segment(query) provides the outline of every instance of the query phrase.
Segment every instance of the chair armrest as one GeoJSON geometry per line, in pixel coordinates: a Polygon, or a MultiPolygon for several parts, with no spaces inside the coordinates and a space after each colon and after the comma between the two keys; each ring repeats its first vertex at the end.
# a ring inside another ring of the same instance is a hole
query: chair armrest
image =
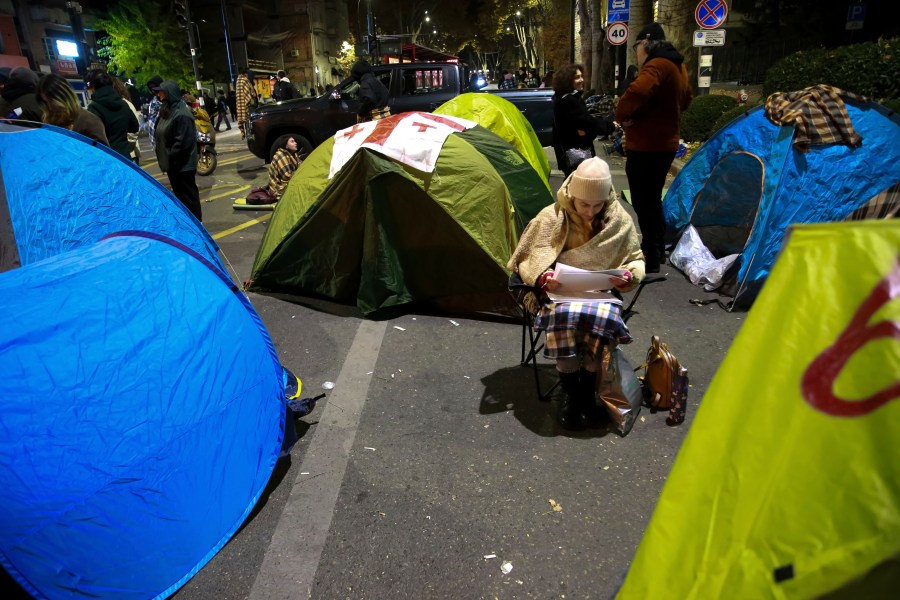
{"type": "Polygon", "coordinates": [[[639,297],[645,286],[648,285],[661,282],[667,279],[665,276],[649,276],[641,281],[635,293],[627,307],[623,311],[623,319],[626,321],[633,313],[632,309],[639,297]]]}

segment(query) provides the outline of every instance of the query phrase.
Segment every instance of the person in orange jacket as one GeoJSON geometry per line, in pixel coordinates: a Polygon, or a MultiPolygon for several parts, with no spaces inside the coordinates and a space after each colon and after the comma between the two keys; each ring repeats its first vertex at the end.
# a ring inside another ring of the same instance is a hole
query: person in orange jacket
{"type": "Polygon", "coordinates": [[[662,192],[666,177],[679,146],[680,117],[693,98],[692,90],[684,64],[684,58],[665,37],[663,28],[656,22],[641,29],[634,45],[640,70],[620,99],[615,110],[615,121],[623,126],[627,140],[626,157],[626,175],[628,179],[632,203],[637,214],[642,237],[641,245],[646,261],[646,272],[657,272],[665,258],[664,236],[665,224],[662,207],[662,192]]]}

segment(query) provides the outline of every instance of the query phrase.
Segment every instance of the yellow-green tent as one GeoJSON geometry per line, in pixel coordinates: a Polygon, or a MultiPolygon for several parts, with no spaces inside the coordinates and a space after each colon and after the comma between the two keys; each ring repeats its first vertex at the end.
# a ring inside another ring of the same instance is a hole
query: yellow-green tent
{"type": "Polygon", "coordinates": [[[511,144],[532,165],[550,191],[549,181],[550,167],[545,153],[531,125],[515,105],[499,96],[485,93],[466,93],[457,96],[438,107],[433,113],[465,118],[475,122],[494,133],[511,144]]]}
{"type": "Polygon", "coordinates": [[[891,220],[808,225],[796,227],[704,398],[688,436],[678,456],[618,598],[637,599],[815,598],[842,589],[841,597],[895,597],[900,573],[900,418],[900,221],[891,220]],[[848,591],[848,586],[869,589],[865,596],[848,591]]]}

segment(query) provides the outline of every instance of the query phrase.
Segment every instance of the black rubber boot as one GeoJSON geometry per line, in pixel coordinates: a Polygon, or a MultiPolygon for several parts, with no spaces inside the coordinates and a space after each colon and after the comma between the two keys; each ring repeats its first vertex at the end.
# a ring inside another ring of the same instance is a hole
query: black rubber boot
{"type": "Polygon", "coordinates": [[[568,373],[559,372],[559,376],[561,386],[566,395],[558,413],[557,420],[559,425],[565,429],[570,430],[576,430],[582,427],[579,395],[581,391],[580,384],[580,372],[568,373]]]}
{"type": "Polygon", "coordinates": [[[596,389],[597,373],[582,369],[580,373],[580,389],[579,398],[581,415],[583,422],[587,427],[596,428],[604,426],[608,421],[608,417],[604,408],[598,405],[596,397],[596,389]]]}

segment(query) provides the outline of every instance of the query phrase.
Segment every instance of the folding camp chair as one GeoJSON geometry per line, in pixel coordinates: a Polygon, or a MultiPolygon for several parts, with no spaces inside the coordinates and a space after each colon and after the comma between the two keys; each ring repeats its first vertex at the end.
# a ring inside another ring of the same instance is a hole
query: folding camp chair
{"type": "MultiPolygon", "coordinates": [[[[531,365],[534,375],[537,394],[540,401],[549,401],[550,396],[559,384],[558,379],[546,392],[542,392],[537,359],[538,352],[543,349],[542,330],[536,330],[534,326],[534,315],[529,311],[524,302],[526,296],[530,293],[538,295],[541,289],[524,283],[518,273],[514,273],[509,278],[508,287],[514,298],[522,318],[521,366],[531,365]]],[[[641,281],[631,298],[629,303],[622,311],[623,321],[627,323],[630,317],[637,313],[633,308],[645,286],[666,280],[666,276],[650,276],[641,281]]],[[[615,295],[619,295],[618,291],[614,291],[615,295]]]]}

